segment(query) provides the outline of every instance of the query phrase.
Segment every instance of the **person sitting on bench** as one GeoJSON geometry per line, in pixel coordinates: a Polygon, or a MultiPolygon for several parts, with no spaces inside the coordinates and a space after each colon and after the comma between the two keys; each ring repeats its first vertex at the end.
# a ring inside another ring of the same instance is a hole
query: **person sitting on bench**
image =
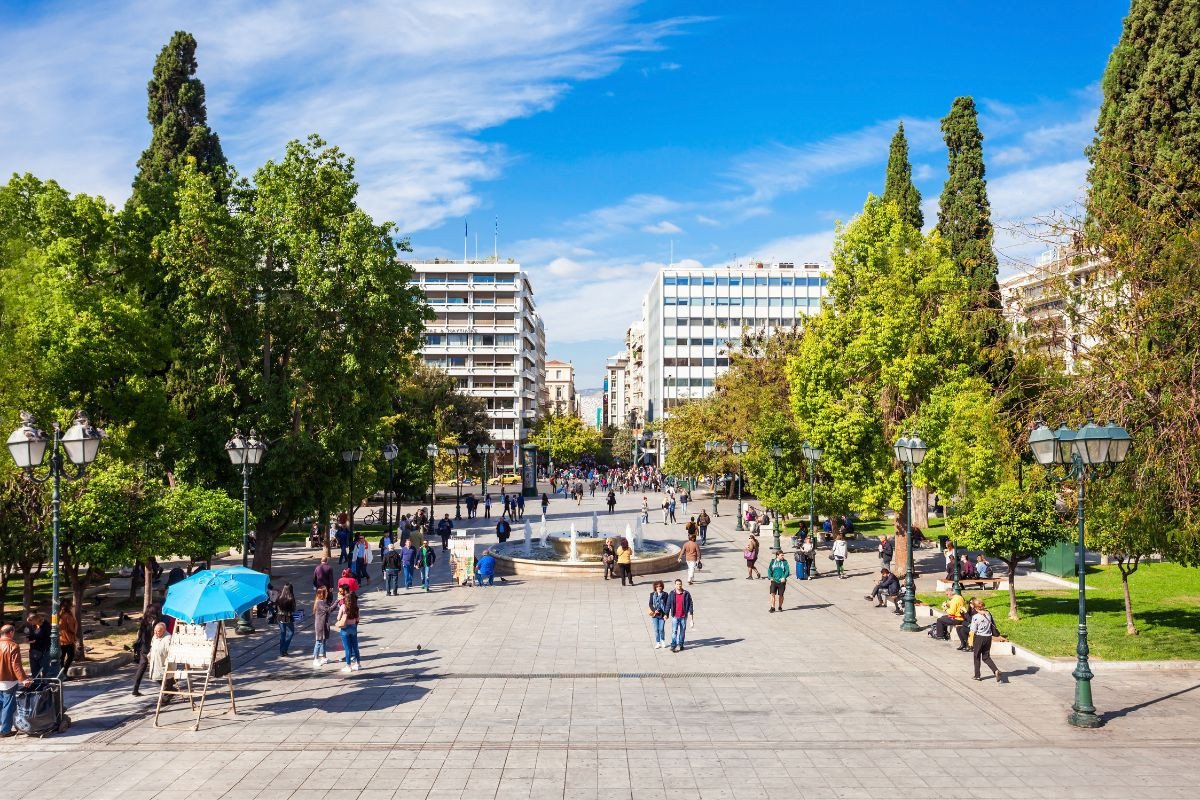
{"type": "Polygon", "coordinates": [[[949,640],[949,628],[962,624],[965,606],[965,602],[961,595],[955,593],[954,588],[948,588],[946,592],[947,600],[940,606],[945,613],[935,621],[928,634],[932,638],[940,640],[949,640]]]}
{"type": "Polygon", "coordinates": [[[993,578],[993,572],[991,567],[985,556],[981,553],[976,556],[975,570],[976,576],[980,578],[993,578]]]}
{"type": "Polygon", "coordinates": [[[899,606],[900,583],[896,576],[885,567],[880,570],[881,577],[872,590],[871,594],[864,596],[868,600],[877,600],[876,607],[885,606],[889,597],[895,603],[897,610],[899,606]]]}

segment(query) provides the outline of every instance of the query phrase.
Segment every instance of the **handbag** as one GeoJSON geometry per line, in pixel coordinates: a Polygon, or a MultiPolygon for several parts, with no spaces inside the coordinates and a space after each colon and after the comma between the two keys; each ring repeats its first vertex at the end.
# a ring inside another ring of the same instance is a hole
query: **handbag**
{"type": "Polygon", "coordinates": [[[975,632],[973,629],[968,632],[968,646],[973,648],[975,637],[975,632]]]}
{"type": "Polygon", "coordinates": [[[698,571],[703,569],[703,564],[702,560],[698,560],[697,562],[697,566],[696,568],[698,571]]]}

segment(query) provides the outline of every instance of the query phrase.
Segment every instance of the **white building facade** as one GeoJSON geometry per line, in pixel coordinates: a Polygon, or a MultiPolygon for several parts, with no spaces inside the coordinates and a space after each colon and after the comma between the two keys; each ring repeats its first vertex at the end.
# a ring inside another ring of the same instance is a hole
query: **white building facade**
{"type": "Polygon", "coordinates": [[[607,359],[604,386],[605,391],[603,425],[608,426],[621,427],[628,426],[628,409],[627,377],[628,359],[626,353],[619,353],[607,359]]]}
{"type": "Polygon", "coordinates": [[[671,407],[712,393],[716,379],[729,367],[729,348],[738,344],[743,330],[768,331],[793,327],[803,317],[817,313],[826,292],[827,279],[820,264],[783,262],[732,268],[665,268],[656,277],[643,303],[645,405],[641,412],[643,422],[654,422],[670,416],[671,407]]]}
{"type": "Polygon", "coordinates": [[[421,288],[437,317],[427,324],[422,355],[426,364],[445,371],[456,380],[459,392],[486,400],[491,435],[496,448],[495,467],[503,469],[517,466],[520,446],[527,441],[545,394],[545,334],[543,322],[537,313],[530,279],[517,263],[412,261],[413,283],[421,288]]]}

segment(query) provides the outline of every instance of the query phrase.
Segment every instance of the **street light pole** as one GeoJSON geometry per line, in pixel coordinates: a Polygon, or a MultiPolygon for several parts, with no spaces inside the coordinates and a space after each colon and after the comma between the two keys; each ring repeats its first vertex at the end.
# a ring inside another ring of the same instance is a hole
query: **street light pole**
{"type": "MultiPolygon", "coordinates": [[[[226,452],[234,466],[240,466],[242,475],[243,507],[242,566],[248,568],[248,553],[249,543],[248,520],[249,476],[252,468],[260,462],[266,447],[252,428],[248,438],[244,437],[237,429],[225,446],[226,452]]],[[[240,635],[250,635],[253,631],[249,608],[238,617],[236,632],[240,635]]]]}
{"type": "Polygon", "coordinates": [[[1063,477],[1054,476],[1058,481],[1075,480],[1077,484],[1077,525],[1078,533],[1077,556],[1078,599],[1077,664],[1072,674],[1075,679],[1075,699],[1067,721],[1073,726],[1087,728],[1099,727],[1104,723],[1097,714],[1092,700],[1091,681],[1094,676],[1090,669],[1086,609],[1085,523],[1084,508],[1086,481],[1111,473],[1111,469],[1125,460],[1132,441],[1125,428],[1110,422],[1102,427],[1090,420],[1077,431],[1064,425],[1054,432],[1040,423],[1030,435],[1029,444],[1038,462],[1044,466],[1058,465],[1066,468],[1063,477]]]}
{"type": "Polygon", "coordinates": [[[52,480],[52,572],[51,623],[47,673],[50,677],[58,677],[61,671],[62,653],[59,637],[60,588],[59,547],[61,495],[60,480],[76,481],[83,477],[87,466],[95,460],[100,442],[107,434],[92,425],[81,410],[77,414],[72,426],[63,435],[58,421],[52,424],[53,438],[36,427],[33,416],[27,412],[20,412],[21,425],[8,437],[7,446],[17,466],[24,471],[27,478],[39,484],[52,480]],[[51,451],[50,472],[39,479],[32,471],[43,463],[48,443],[51,451]],[[62,455],[64,449],[69,460],[78,467],[76,474],[67,473],[62,455]]]}
{"type": "Polygon", "coordinates": [[[802,452],[807,462],[810,487],[810,534],[815,553],[817,538],[818,521],[815,511],[815,467],[823,455],[823,450],[805,441],[802,446],[802,452]]]}
{"type": "Polygon", "coordinates": [[[481,455],[482,483],[482,493],[486,494],[489,477],[489,460],[495,451],[495,446],[491,444],[481,444],[476,446],[476,452],[481,455]]]}
{"type": "MultiPolygon", "coordinates": [[[[706,451],[717,453],[723,453],[727,452],[725,443],[718,441],[705,441],[705,447],[706,451]]],[[[712,493],[713,513],[714,517],[719,516],[718,505],[718,483],[715,471],[713,477],[712,493]]]]}
{"type": "Polygon", "coordinates": [[[398,457],[399,449],[393,439],[383,449],[383,455],[388,465],[388,483],[385,492],[385,530],[390,535],[393,529],[392,497],[394,493],[394,481],[393,462],[398,457]]]}
{"type": "Polygon", "coordinates": [[[349,531],[351,543],[355,542],[354,529],[355,506],[354,497],[354,475],[357,464],[363,458],[363,450],[360,446],[341,451],[342,459],[349,464],[350,470],[348,506],[349,516],[349,531]]]}
{"type": "Polygon", "coordinates": [[[919,631],[920,627],[916,620],[915,609],[915,593],[912,524],[912,491],[913,471],[923,460],[927,447],[917,435],[910,438],[901,437],[894,445],[894,452],[903,469],[906,495],[906,569],[904,617],[900,627],[901,631],[912,632],[919,631]]]}
{"type": "MultiPolygon", "coordinates": [[[[781,528],[778,509],[772,510],[773,524],[773,550],[777,551],[781,549],[781,528]]],[[[779,461],[782,455],[782,449],[778,446],[772,447],[772,456],[773,466],[777,472],[779,461]]]]}
{"type": "Polygon", "coordinates": [[[732,445],[732,452],[737,456],[738,474],[737,472],[738,491],[737,518],[735,530],[744,532],[742,504],[742,498],[744,479],[741,456],[750,449],[748,443],[744,441],[735,441],[732,445]]]}
{"type": "Polygon", "coordinates": [[[455,454],[456,478],[456,507],[455,520],[461,520],[461,488],[462,484],[461,461],[462,457],[469,452],[468,447],[461,444],[455,446],[454,450],[455,454]]]}
{"type": "Polygon", "coordinates": [[[428,524],[430,533],[433,529],[436,480],[436,458],[439,452],[439,448],[436,444],[432,443],[427,445],[426,452],[430,460],[431,471],[430,484],[430,488],[429,519],[428,524]]]}

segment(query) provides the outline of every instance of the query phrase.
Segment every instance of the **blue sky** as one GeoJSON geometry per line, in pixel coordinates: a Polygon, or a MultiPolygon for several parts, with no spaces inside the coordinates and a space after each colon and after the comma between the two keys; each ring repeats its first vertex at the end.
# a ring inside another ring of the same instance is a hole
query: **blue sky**
{"type": "Polygon", "coordinates": [[[933,222],[946,164],[938,123],[957,94],[972,94],[981,108],[991,197],[1005,272],[1026,263],[1045,247],[1029,226],[1056,213],[1069,213],[1082,193],[1101,76],[1129,0],[1042,3],[748,2],[420,0],[409,2],[113,2],[0,4],[0,174],[28,171],[121,203],[148,135],[144,91],[156,53],[176,28],[194,32],[213,125],[231,159],[244,174],[280,154],[286,141],[316,131],[356,156],[364,206],[379,219],[393,219],[421,257],[462,255],[464,219],[489,253],[495,217],[500,217],[500,255],[520,260],[532,274],[553,357],[575,361],[582,387],[599,385],[604,357],[618,350],[626,326],[637,317],[652,273],[670,259],[709,265],[740,259],[826,260],[836,221],[851,218],[869,192],[880,192],[889,139],[903,118],[928,222],[933,222]]]}

